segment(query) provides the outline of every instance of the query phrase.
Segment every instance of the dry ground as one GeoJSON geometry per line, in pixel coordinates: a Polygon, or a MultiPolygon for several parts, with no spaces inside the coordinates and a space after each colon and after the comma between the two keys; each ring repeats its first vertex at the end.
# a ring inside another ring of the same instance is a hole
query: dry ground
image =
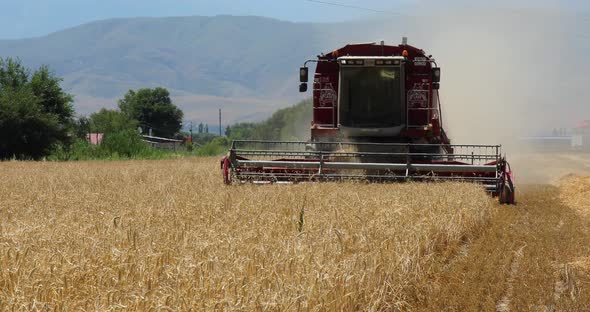
{"type": "Polygon", "coordinates": [[[247,185],[223,187],[216,158],[191,160],[57,163],[0,163],[0,307],[4,310],[188,310],[412,310],[435,311],[590,311],[590,214],[588,177],[568,176],[555,185],[519,185],[518,206],[499,206],[476,186],[461,184],[408,184],[378,185],[356,184],[314,184],[259,186],[247,185]]]}
{"type": "Polygon", "coordinates": [[[457,257],[454,265],[435,278],[427,300],[416,306],[417,310],[480,311],[590,311],[590,177],[565,173],[576,172],[585,175],[590,174],[590,154],[572,154],[540,154],[520,155],[516,162],[516,173],[521,172],[517,206],[495,210],[489,225],[478,238],[465,246],[465,253],[457,257]],[[525,184],[540,180],[545,184],[525,184]]]}
{"type": "Polygon", "coordinates": [[[558,185],[562,176],[574,173],[581,175],[590,176],[590,154],[581,152],[573,153],[560,153],[556,152],[552,153],[521,152],[509,155],[509,160],[515,170],[517,181],[520,184],[549,184],[558,185]]]}
{"type": "Polygon", "coordinates": [[[309,184],[262,186],[249,185],[223,186],[217,158],[187,160],[55,163],[0,163],[0,304],[4,309],[83,310],[131,309],[186,310],[345,310],[410,308],[413,302],[420,302],[429,279],[439,271],[465,241],[477,236],[487,223],[494,207],[491,200],[480,187],[469,184],[404,185],[334,184],[309,184]]]}
{"type": "MultiPolygon", "coordinates": [[[[429,300],[422,303],[417,310],[482,311],[590,311],[590,273],[584,265],[590,255],[590,219],[581,217],[578,211],[563,204],[560,200],[560,188],[550,185],[527,185],[520,187],[519,204],[514,207],[506,207],[497,210],[490,224],[477,239],[468,244],[466,253],[457,257],[457,262],[433,281],[434,286],[427,296],[429,300]]],[[[584,210],[590,210],[588,206],[584,210]]]]}

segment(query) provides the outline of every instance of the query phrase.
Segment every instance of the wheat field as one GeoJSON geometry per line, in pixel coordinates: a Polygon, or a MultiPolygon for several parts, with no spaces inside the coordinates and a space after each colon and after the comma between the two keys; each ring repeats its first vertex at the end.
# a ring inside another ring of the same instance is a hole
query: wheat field
{"type": "Polygon", "coordinates": [[[294,185],[223,185],[217,158],[158,161],[103,161],[60,163],[0,162],[0,305],[3,310],[246,310],[286,310],[295,311],[407,309],[424,299],[422,291],[432,286],[428,277],[444,268],[463,243],[479,233],[496,207],[480,186],[458,183],[422,184],[305,183],[294,185]]]}
{"type": "MultiPolygon", "coordinates": [[[[559,182],[560,197],[561,201],[568,205],[572,209],[582,218],[590,221],[590,176],[582,176],[574,174],[570,174],[561,178],[559,182]]],[[[568,267],[579,275],[584,275],[589,282],[590,280],[590,255],[584,255],[586,256],[579,257],[565,266],[564,270],[568,268],[568,267]]],[[[590,231],[586,227],[585,231],[590,231]]]]}
{"type": "Polygon", "coordinates": [[[570,174],[561,178],[559,182],[560,195],[560,199],[569,206],[571,207],[583,216],[590,218],[590,176],[581,176],[574,174],[570,174]]]}

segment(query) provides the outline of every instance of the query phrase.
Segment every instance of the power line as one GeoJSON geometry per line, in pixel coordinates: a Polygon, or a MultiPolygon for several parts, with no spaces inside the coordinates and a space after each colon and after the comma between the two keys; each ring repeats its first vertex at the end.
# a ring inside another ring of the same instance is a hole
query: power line
{"type": "Polygon", "coordinates": [[[401,15],[401,14],[395,12],[389,11],[370,8],[358,6],[339,3],[326,1],[316,0],[303,0],[309,2],[322,4],[336,6],[349,8],[354,9],[361,10],[378,13],[384,13],[388,14],[401,15]]]}

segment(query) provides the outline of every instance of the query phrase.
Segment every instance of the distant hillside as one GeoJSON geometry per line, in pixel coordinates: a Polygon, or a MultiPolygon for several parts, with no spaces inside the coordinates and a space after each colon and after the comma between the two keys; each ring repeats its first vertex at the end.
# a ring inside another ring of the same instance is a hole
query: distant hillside
{"type": "Polygon", "coordinates": [[[218,17],[154,18],[120,19],[95,22],[40,38],[0,42],[0,48],[3,55],[19,56],[27,63],[34,65],[49,63],[61,74],[66,76],[68,86],[89,95],[98,96],[118,96],[125,91],[127,86],[149,84],[165,84],[179,91],[218,96],[253,95],[261,91],[279,92],[286,82],[274,79],[277,75],[284,76],[294,69],[283,66],[301,62],[300,55],[312,55],[317,47],[307,44],[296,47],[291,42],[308,42],[313,32],[313,25],[287,23],[264,18],[222,16],[218,17]]]}
{"type": "Polygon", "coordinates": [[[84,111],[93,111],[102,99],[112,99],[120,96],[129,89],[150,86],[162,85],[169,88],[186,103],[197,102],[230,102],[233,98],[246,105],[253,102],[259,106],[265,106],[265,100],[279,98],[289,95],[284,104],[293,102],[297,67],[306,57],[312,56],[320,49],[314,41],[315,26],[310,24],[297,24],[264,18],[219,16],[213,17],[145,18],[107,20],[84,25],[39,38],[20,40],[0,41],[0,56],[20,57],[27,65],[34,67],[47,63],[65,79],[65,87],[87,103],[78,103],[84,111]]]}

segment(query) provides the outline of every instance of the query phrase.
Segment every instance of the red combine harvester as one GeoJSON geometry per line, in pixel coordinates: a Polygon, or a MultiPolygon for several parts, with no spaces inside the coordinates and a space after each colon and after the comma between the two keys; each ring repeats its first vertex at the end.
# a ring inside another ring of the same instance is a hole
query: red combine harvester
{"type": "Polygon", "coordinates": [[[344,180],[387,181],[430,181],[449,180],[470,181],[483,184],[492,195],[498,196],[501,203],[515,204],[515,189],[511,170],[498,145],[452,145],[442,126],[439,92],[441,71],[431,56],[427,56],[424,51],[407,44],[405,37],[403,43],[397,46],[372,43],[368,44],[351,44],[329,53],[318,56],[317,60],[308,60],[300,70],[300,92],[307,92],[308,71],[307,62],[317,62],[316,71],[313,80],[313,120],[311,124],[311,140],[306,142],[292,141],[261,141],[249,140],[233,141],[228,154],[221,162],[225,184],[230,184],[234,181],[247,181],[259,183],[344,180]]]}

